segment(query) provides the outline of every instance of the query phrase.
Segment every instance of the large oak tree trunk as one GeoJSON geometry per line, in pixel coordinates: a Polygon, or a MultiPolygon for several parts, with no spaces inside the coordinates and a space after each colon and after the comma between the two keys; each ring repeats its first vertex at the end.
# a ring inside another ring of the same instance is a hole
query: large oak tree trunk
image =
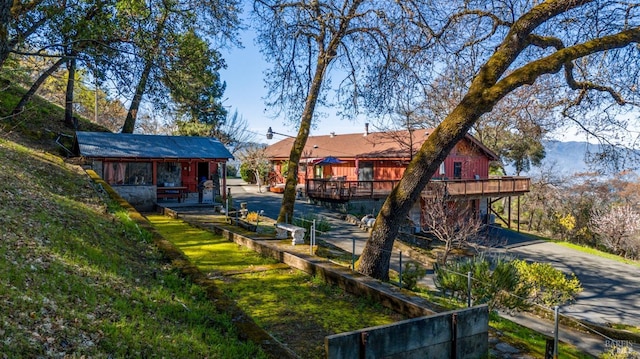
{"type": "Polygon", "coordinates": [[[145,60],[144,68],[138,83],[124,123],[122,129],[121,133],[133,133],[134,130],[138,112],[142,99],[147,87],[147,83],[154,65],[155,58],[159,50],[158,49],[160,45],[168,16],[168,12],[165,12],[157,26],[151,48],[150,48],[145,60]]]}
{"type": "Polygon", "coordinates": [[[372,233],[366,245],[358,264],[358,271],[378,279],[389,280],[389,264],[394,241],[398,234],[400,225],[404,220],[415,202],[419,199],[421,192],[455,144],[464,137],[471,125],[489,108],[480,98],[468,95],[458,107],[434,131],[423,144],[421,148],[407,168],[403,177],[384,203],[374,225],[372,233]]]}
{"type": "Polygon", "coordinates": [[[146,89],[146,85],[153,65],[153,61],[149,59],[146,63],[138,83],[136,87],[136,90],[133,98],[127,113],[127,116],[121,132],[124,133],[133,133],[135,126],[137,115],[142,99],[142,97],[146,89]]]}
{"type": "MultiPolygon", "coordinates": [[[[293,217],[296,194],[296,188],[298,181],[298,174],[299,162],[310,132],[316,104],[320,93],[326,72],[328,67],[335,57],[355,13],[361,4],[363,0],[355,0],[349,7],[347,13],[341,18],[337,31],[333,32],[325,24],[319,25],[321,29],[318,35],[314,38],[318,46],[318,50],[316,66],[314,74],[309,91],[305,100],[305,106],[301,118],[300,127],[296,138],[291,149],[288,166],[288,171],[284,189],[282,205],[278,217],[278,222],[290,221],[293,217]],[[330,38],[325,42],[327,39],[327,34],[331,34],[330,38]]],[[[319,17],[320,12],[319,8],[315,8],[319,17]]],[[[314,6],[319,6],[316,1],[314,6]]]]}

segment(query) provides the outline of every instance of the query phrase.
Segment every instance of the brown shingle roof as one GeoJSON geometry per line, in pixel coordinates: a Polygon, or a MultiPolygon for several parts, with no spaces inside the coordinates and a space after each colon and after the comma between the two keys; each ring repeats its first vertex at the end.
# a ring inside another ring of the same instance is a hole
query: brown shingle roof
{"type": "MultiPolygon", "coordinates": [[[[302,158],[320,158],[332,156],[344,159],[357,158],[409,158],[408,150],[410,141],[409,131],[381,132],[368,133],[365,137],[364,133],[309,136],[303,154],[302,158]]],[[[289,157],[294,138],[287,138],[268,146],[266,152],[269,157],[276,159],[285,159],[289,157]]],[[[413,147],[416,152],[432,130],[428,129],[418,129],[413,131],[413,147]]],[[[468,134],[466,138],[475,144],[493,160],[497,160],[497,155],[468,134]]]]}

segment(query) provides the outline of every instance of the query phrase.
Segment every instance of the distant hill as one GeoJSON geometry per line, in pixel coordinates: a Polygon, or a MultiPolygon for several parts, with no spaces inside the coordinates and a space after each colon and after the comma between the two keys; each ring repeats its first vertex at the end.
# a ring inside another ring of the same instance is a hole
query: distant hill
{"type": "MultiPolygon", "coordinates": [[[[590,144],[586,142],[570,141],[566,142],[551,140],[544,143],[546,152],[546,156],[543,161],[542,168],[552,168],[557,171],[559,175],[571,175],[577,173],[594,171],[594,168],[589,165],[586,160],[587,149],[592,153],[598,151],[600,145],[594,144],[590,144]]],[[[529,172],[521,174],[527,176],[535,176],[542,169],[534,166],[529,172]]],[[[507,174],[515,174],[515,169],[511,166],[507,166],[507,174]]]]}
{"type": "Polygon", "coordinates": [[[565,174],[569,175],[580,172],[585,172],[590,170],[589,166],[586,161],[587,148],[591,147],[591,151],[597,149],[597,145],[590,144],[586,142],[582,142],[572,141],[568,142],[554,141],[547,141],[545,144],[546,156],[543,162],[546,166],[553,165],[559,171],[565,174]]]}

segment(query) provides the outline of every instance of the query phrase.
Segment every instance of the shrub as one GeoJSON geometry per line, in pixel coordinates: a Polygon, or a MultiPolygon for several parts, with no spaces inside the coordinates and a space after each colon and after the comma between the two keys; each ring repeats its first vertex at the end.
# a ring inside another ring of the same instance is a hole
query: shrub
{"type": "Polygon", "coordinates": [[[436,287],[445,293],[449,293],[455,298],[466,301],[468,297],[468,284],[467,273],[471,272],[472,278],[471,294],[474,304],[487,304],[491,310],[503,308],[520,310],[528,308],[530,304],[526,299],[529,289],[526,283],[522,283],[517,270],[511,261],[501,258],[491,260],[483,256],[479,256],[472,258],[448,263],[443,266],[435,265],[435,276],[434,280],[436,287]]]}
{"type": "Polygon", "coordinates": [[[421,279],[426,275],[426,270],[418,264],[414,262],[407,262],[404,266],[402,273],[402,283],[404,287],[410,290],[415,290],[417,286],[417,282],[421,279]]]}
{"type": "Polygon", "coordinates": [[[232,165],[227,165],[226,167],[226,171],[227,177],[236,177],[238,173],[238,169],[236,166],[232,165]]]}
{"type": "Polygon", "coordinates": [[[481,255],[470,259],[449,263],[445,266],[435,266],[435,286],[444,293],[449,293],[455,298],[466,301],[468,294],[467,273],[472,272],[472,298],[475,303],[487,303],[491,309],[503,308],[520,310],[528,308],[532,303],[547,306],[561,305],[574,300],[576,295],[582,290],[579,280],[573,275],[567,276],[547,263],[528,263],[522,260],[507,260],[503,258],[498,258],[491,260],[481,255]]]}
{"type": "Polygon", "coordinates": [[[513,262],[519,273],[521,279],[531,287],[531,291],[529,295],[530,300],[534,303],[549,306],[561,305],[574,300],[576,295],[582,291],[580,282],[573,273],[567,276],[559,270],[547,263],[528,263],[522,260],[514,260],[513,262]]]}
{"type": "Polygon", "coordinates": [[[257,222],[258,218],[259,218],[259,214],[256,212],[249,212],[247,215],[246,220],[249,222],[257,222]]]}
{"type": "Polygon", "coordinates": [[[601,355],[601,359],[640,359],[640,353],[636,352],[628,344],[623,346],[615,346],[610,349],[601,355]]]}
{"type": "Polygon", "coordinates": [[[255,175],[254,171],[249,168],[248,164],[244,163],[243,162],[240,166],[240,175],[243,181],[247,183],[255,183],[256,181],[255,175]]]}

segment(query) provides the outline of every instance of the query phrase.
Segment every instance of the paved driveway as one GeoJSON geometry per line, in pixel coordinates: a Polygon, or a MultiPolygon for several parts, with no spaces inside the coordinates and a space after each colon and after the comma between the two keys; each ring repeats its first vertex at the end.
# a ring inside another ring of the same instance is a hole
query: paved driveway
{"type": "MultiPolygon", "coordinates": [[[[621,263],[588,254],[548,242],[530,239],[526,236],[516,233],[503,231],[499,234],[508,244],[503,248],[496,251],[509,253],[528,260],[540,262],[548,262],[562,271],[575,273],[582,283],[584,289],[574,304],[561,307],[560,313],[598,323],[614,322],[640,326],[640,267],[621,263]]],[[[296,216],[306,213],[322,214],[334,223],[331,236],[322,238],[350,252],[355,238],[356,242],[356,254],[360,254],[369,235],[356,227],[335,219],[335,214],[318,206],[308,204],[303,201],[297,201],[295,208],[296,216]]],[[[266,216],[276,218],[279,212],[282,195],[271,193],[257,193],[255,186],[245,186],[241,180],[231,180],[229,184],[234,200],[247,202],[251,211],[264,210],[266,216]]],[[[390,267],[398,268],[397,257],[395,253],[390,267]]]]}

